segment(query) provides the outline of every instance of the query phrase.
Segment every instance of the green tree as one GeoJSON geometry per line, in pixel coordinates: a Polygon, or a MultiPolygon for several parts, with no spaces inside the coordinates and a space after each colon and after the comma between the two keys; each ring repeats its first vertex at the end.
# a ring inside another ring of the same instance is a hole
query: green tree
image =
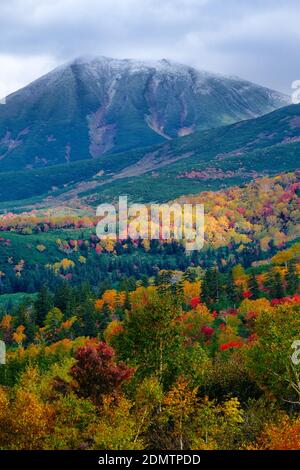
{"type": "Polygon", "coordinates": [[[286,276],[286,285],[287,295],[291,295],[295,294],[298,288],[299,284],[299,279],[295,264],[294,262],[290,262],[288,266],[288,270],[286,276]]]}
{"type": "Polygon", "coordinates": [[[205,273],[202,285],[202,297],[203,301],[209,305],[213,305],[215,303],[219,301],[220,295],[220,278],[218,270],[215,268],[213,269],[207,269],[205,273]]]}
{"type": "Polygon", "coordinates": [[[53,341],[57,340],[59,337],[59,335],[58,331],[63,321],[63,314],[59,308],[55,307],[49,311],[46,316],[45,321],[45,331],[47,335],[47,337],[53,341]]]}
{"type": "Polygon", "coordinates": [[[256,320],[255,325],[255,329],[258,339],[250,348],[246,350],[246,356],[247,366],[253,378],[261,389],[268,390],[280,400],[295,400],[295,391],[291,384],[293,383],[295,375],[293,368],[292,357],[293,351],[292,346],[294,341],[300,339],[300,306],[280,305],[273,309],[272,314],[268,311],[261,313],[256,320]]]}
{"type": "Polygon", "coordinates": [[[146,306],[140,306],[128,312],[123,323],[123,330],[112,340],[117,350],[118,355],[132,365],[137,368],[136,377],[141,378],[149,376],[156,376],[161,384],[165,385],[170,382],[171,378],[178,373],[178,364],[180,352],[183,348],[183,340],[180,334],[178,322],[174,321],[180,316],[181,309],[176,300],[171,294],[167,293],[161,295],[157,294],[151,298],[146,306]]]}
{"type": "Polygon", "coordinates": [[[259,287],[256,277],[254,273],[251,273],[248,283],[248,286],[254,300],[258,298],[260,294],[259,287]]]}
{"type": "Polygon", "coordinates": [[[53,305],[53,297],[50,292],[47,286],[43,286],[40,291],[39,290],[38,296],[34,304],[35,317],[37,325],[41,327],[45,324],[44,323],[47,313],[52,309],[53,305]]]}
{"type": "Polygon", "coordinates": [[[285,296],[282,278],[279,272],[275,272],[271,271],[268,274],[266,279],[264,283],[265,288],[267,289],[271,298],[281,298],[285,296]]]}

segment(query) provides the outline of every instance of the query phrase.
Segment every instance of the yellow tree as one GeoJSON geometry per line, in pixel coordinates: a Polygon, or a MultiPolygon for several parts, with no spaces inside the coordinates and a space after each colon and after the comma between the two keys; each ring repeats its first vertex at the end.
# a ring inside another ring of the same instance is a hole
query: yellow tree
{"type": "Polygon", "coordinates": [[[163,401],[164,409],[167,416],[170,417],[173,423],[173,434],[179,441],[180,450],[184,450],[184,439],[188,430],[189,430],[190,424],[197,402],[197,388],[191,389],[190,385],[183,376],[180,376],[175,384],[163,401]]]}
{"type": "Polygon", "coordinates": [[[12,326],[12,316],[8,314],[7,314],[5,315],[4,315],[0,323],[0,331],[2,332],[4,341],[8,342],[11,340],[12,326]]]}
{"type": "Polygon", "coordinates": [[[200,297],[201,291],[201,281],[191,282],[187,281],[184,281],[183,286],[184,300],[186,304],[189,304],[192,299],[198,297],[200,297]]]}
{"type": "Polygon", "coordinates": [[[237,264],[232,270],[232,274],[233,280],[234,281],[236,285],[240,286],[244,289],[242,290],[247,290],[248,286],[247,281],[248,281],[248,277],[242,265],[241,264],[237,264]]]}
{"type": "Polygon", "coordinates": [[[125,396],[121,395],[116,396],[113,394],[104,397],[103,402],[103,406],[101,412],[101,417],[96,424],[92,424],[88,430],[88,435],[93,436],[93,449],[98,450],[140,450],[144,448],[143,440],[135,437],[138,435],[138,428],[139,426],[131,411],[133,407],[133,405],[125,396]]]}
{"type": "Polygon", "coordinates": [[[18,347],[22,347],[23,342],[26,338],[26,336],[24,332],[25,331],[25,327],[23,325],[19,325],[16,330],[13,334],[12,337],[13,341],[14,341],[17,343],[18,347]]]}

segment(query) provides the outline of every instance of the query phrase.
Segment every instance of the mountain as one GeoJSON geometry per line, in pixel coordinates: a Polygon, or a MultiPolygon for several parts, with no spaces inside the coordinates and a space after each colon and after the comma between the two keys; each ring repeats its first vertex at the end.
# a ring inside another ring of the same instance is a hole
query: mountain
{"type": "Polygon", "coordinates": [[[259,116],[287,104],[289,100],[285,95],[240,79],[220,76],[197,70],[191,67],[163,60],[155,62],[146,62],[131,60],[121,60],[100,57],[96,58],[80,58],[57,68],[24,88],[7,97],[6,105],[0,106],[0,172],[39,168],[101,157],[105,159],[107,154],[124,152],[132,149],[161,143],[199,131],[259,116]]]}
{"type": "Polygon", "coordinates": [[[235,185],[239,185],[258,177],[296,170],[300,167],[300,105],[291,105],[272,112],[261,117],[206,131],[200,131],[188,136],[171,140],[159,145],[109,155],[91,160],[72,162],[40,169],[0,173],[0,200],[3,209],[20,206],[41,207],[69,204],[79,206],[83,204],[92,206],[104,201],[111,201],[119,195],[128,195],[133,201],[168,201],[187,194],[196,194],[202,191],[216,190],[235,185]]]}

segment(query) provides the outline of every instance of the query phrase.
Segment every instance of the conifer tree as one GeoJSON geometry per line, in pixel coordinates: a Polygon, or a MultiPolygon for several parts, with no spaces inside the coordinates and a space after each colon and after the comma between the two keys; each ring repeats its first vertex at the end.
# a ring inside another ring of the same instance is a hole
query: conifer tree
{"type": "Polygon", "coordinates": [[[53,297],[50,292],[47,286],[43,286],[38,294],[38,296],[34,304],[35,315],[35,319],[38,326],[42,327],[44,324],[45,319],[47,314],[53,307],[53,297]]]}
{"type": "Polygon", "coordinates": [[[293,295],[297,291],[299,284],[299,279],[295,264],[294,262],[290,262],[288,266],[288,270],[286,276],[286,286],[287,294],[289,295],[293,295]]]}
{"type": "Polygon", "coordinates": [[[253,300],[258,298],[260,293],[259,290],[259,286],[256,277],[254,273],[251,273],[248,283],[249,289],[252,295],[253,300]]]}
{"type": "Polygon", "coordinates": [[[219,273],[216,268],[212,268],[214,269],[207,269],[205,273],[204,278],[202,285],[202,297],[203,301],[209,305],[213,305],[214,303],[218,302],[220,295],[220,284],[219,273]]]}

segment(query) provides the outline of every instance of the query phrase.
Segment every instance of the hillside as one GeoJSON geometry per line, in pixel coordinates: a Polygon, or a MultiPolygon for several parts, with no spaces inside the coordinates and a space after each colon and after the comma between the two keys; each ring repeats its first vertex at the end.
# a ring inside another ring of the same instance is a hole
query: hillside
{"type": "Polygon", "coordinates": [[[119,195],[126,194],[134,200],[151,201],[166,201],[177,197],[183,194],[193,194],[208,190],[217,190],[246,182],[264,176],[277,174],[281,172],[294,170],[299,168],[300,142],[300,105],[291,105],[258,118],[203,132],[199,132],[181,139],[177,139],[146,152],[142,159],[114,175],[106,182],[104,175],[101,186],[79,194],[86,203],[94,205],[104,200],[112,200],[119,195]]]}
{"type": "Polygon", "coordinates": [[[215,190],[234,185],[238,185],[260,176],[271,175],[299,168],[300,139],[300,105],[291,105],[258,118],[211,130],[200,132],[159,145],[119,154],[110,154],[104,160],[101,158],[40,169],[5,173],[0,174],[0,200],[3,209],[25,206],[43,207],[70,204],[77,206],[93,206],[99,202],[112,200],[122,193],[135,200],[150,201],[167,201],[185,194],[193,194],[208,190],[215,190]]]}
{"type": "Polygon", "coordinates": [[[162,269],[176,269],[180,266],[186,269],[190,266],[199,266],[203,268],[217,264],[221,270],[230,267],[239,262],[248,267],[254,262],[266,259],[300,237],[300,208],[299,204],[300,186],[300,172],[281,174],[272,178],[263,178],[242,187],[235,187],[217,192],[205,192],[193,197],[182,196],[181,202],[203,203],[205,207],[205,241],[204,248],[197,252],[185,253],[181,242],[160,242],[145,240],[140,242],[118,242],[99,240],[96,235],[97,219],[93,213],[87,214],[55,208],[51,211],[35,211],[19,214],[7,214],[0,217],[0,262],[1,266],[0,287],[0,294],[18,292],[35,292],[46,282],[54,286],[61,278],[76,284],[83,280],[90,281],[95,287],[101,282],[120,283],[124,277],[124,273],[137,279],[145,276],[152,276],[162,269]]]}

